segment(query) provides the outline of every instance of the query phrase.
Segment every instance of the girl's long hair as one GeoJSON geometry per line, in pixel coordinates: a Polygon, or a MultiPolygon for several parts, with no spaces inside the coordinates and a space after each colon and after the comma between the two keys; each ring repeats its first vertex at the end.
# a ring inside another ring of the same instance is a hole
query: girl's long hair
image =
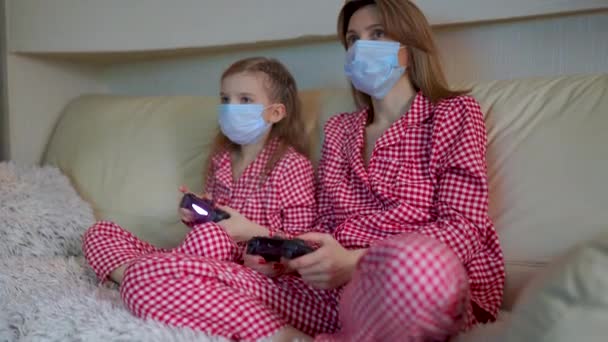
{"type": "MultiPolygon", "coordinates": [[[[298,91],[296,83],[292,75],[284,65],[275,59],[263,57],[252,57],[237,61],[224,71],[220,80],[235,74],[244,73],[258,74],[264,78],[266,88],[271,102],[283,104],[286,109],[286,116],[277,123],[273,124],[267,140],[278,139],[279,146],[269,159],[262,177],[268,176],[276,164],[285,154],[289,146],[310,159],[310,152],[308,134],[304,124],[301,101],[298,96],[298,91]]],[[[206,166],[203,179],[205,184],[212,175],[213,157],[226,150],[234,151],[241,147],[229,140],[220,130],[217,135],[212,143],[210,152],[206,162],[206,166]]]]}

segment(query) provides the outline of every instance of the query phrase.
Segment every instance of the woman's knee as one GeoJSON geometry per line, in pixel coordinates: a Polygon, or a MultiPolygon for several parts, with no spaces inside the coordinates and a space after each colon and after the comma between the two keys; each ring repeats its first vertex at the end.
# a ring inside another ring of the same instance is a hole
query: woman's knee
{"type": "Polygon", "coordinates": [[[376,269],[391,278],[387,279],[391,284],[391,280],[402,282],[425,281],[426,287],[463,283],[468,283],[466,271],[456,254],[447,246],[438,240],[419,234],[403,234],[392,238],[386,239],[371,247],[361,260],[359,267],[362,271],[376,269]]]}
{"type": "Polygon", "coordinates": [[[363,281],[372,276],[374,280],[371,284],[380,296],[384,296],[390,300],[378,301],[380,305],[390,306],[383,309],[401,313],[405,317],[424,317],[443,327],[452,326],[461,322],[468,302],[468,279],[465,268],[452,250],[441,242],[426,236],[417,234],[405,234],[393,238],[387,239],[373,246],[361,259],[358,270],[363,281]]]}

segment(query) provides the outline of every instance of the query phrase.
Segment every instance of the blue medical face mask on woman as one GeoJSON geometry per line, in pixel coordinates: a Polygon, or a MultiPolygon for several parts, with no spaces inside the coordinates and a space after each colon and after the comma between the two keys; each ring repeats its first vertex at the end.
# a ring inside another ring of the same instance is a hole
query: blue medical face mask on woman
{"type": "Polygon", "coordinates": [[[347,52],[344,70],[346,75],[351,81],[353,85],[356,89],[373,97],[379,99],[383,99],[405,72],[405,67],[399,66],[398,54],[401,47],[399,42],[363,40],[357,40],[349,49],[347,52]]]}
{"type": "Polygon", "coordinates": [[[222,104],[218,106],[219,117],[218,117],[220,129],[226,137],[236,144],[241,145],[246,145],[258,142],[268,131],[272,125],[264,120],[263,115],[265,108],[262,104],[222,104]]]}

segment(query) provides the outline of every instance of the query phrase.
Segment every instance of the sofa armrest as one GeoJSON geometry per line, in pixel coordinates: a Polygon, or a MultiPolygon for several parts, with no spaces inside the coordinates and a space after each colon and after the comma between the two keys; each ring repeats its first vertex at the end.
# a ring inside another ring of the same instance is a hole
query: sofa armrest
{"type": "Polygon", "coordinates": [[[567,342],[580,340],[589,341],[604,341],[608,333],[608,258],[608,234],[604,234],[593,240],[580,245],[552,263],[526,286],[515,304],[505,335],[504,341],[512,342],[529,341],[567,342]]]}

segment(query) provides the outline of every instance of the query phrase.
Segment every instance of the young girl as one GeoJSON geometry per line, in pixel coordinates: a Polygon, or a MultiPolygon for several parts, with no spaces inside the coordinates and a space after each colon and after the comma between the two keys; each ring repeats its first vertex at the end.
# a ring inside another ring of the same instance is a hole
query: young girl
{"type": "MultiPolygon", "coordinates": [[[[85,257],[101,281],[111,279],[118,283],[122,281],[124,269],[138,257],[158,252],[166,252],[200,256],[226,261],[241,261],[244,242],[255,236],[271,236],[275,234],[290,236],[306,232],[312,227],[315,211],[313,167],[308,158],[308,143],[295,81],[287,69],[279,62],[273,59],[259,57],[241,60],[230,66],[222,75],[219,111],[219,122],[220,130],[213,144],[205,172],[206,196],[212,198],[218,207],[230,214],[230,218],[216,223],[192,224],[192,213],[184,209],[180,209],[181,220],[192,228],[181,245],[170,251],[161,249],[139,239],[115,223],[104,221],[96,223],[84,234],[83,247],[85,257]]],[[[267,275],[275,276],[282,272],[280,263],[264,265],[264,258],[249,256],[245,258],[245,264],[267,275]]],[[[181,192],[188,191],[182,186],[181,192]]]]}

